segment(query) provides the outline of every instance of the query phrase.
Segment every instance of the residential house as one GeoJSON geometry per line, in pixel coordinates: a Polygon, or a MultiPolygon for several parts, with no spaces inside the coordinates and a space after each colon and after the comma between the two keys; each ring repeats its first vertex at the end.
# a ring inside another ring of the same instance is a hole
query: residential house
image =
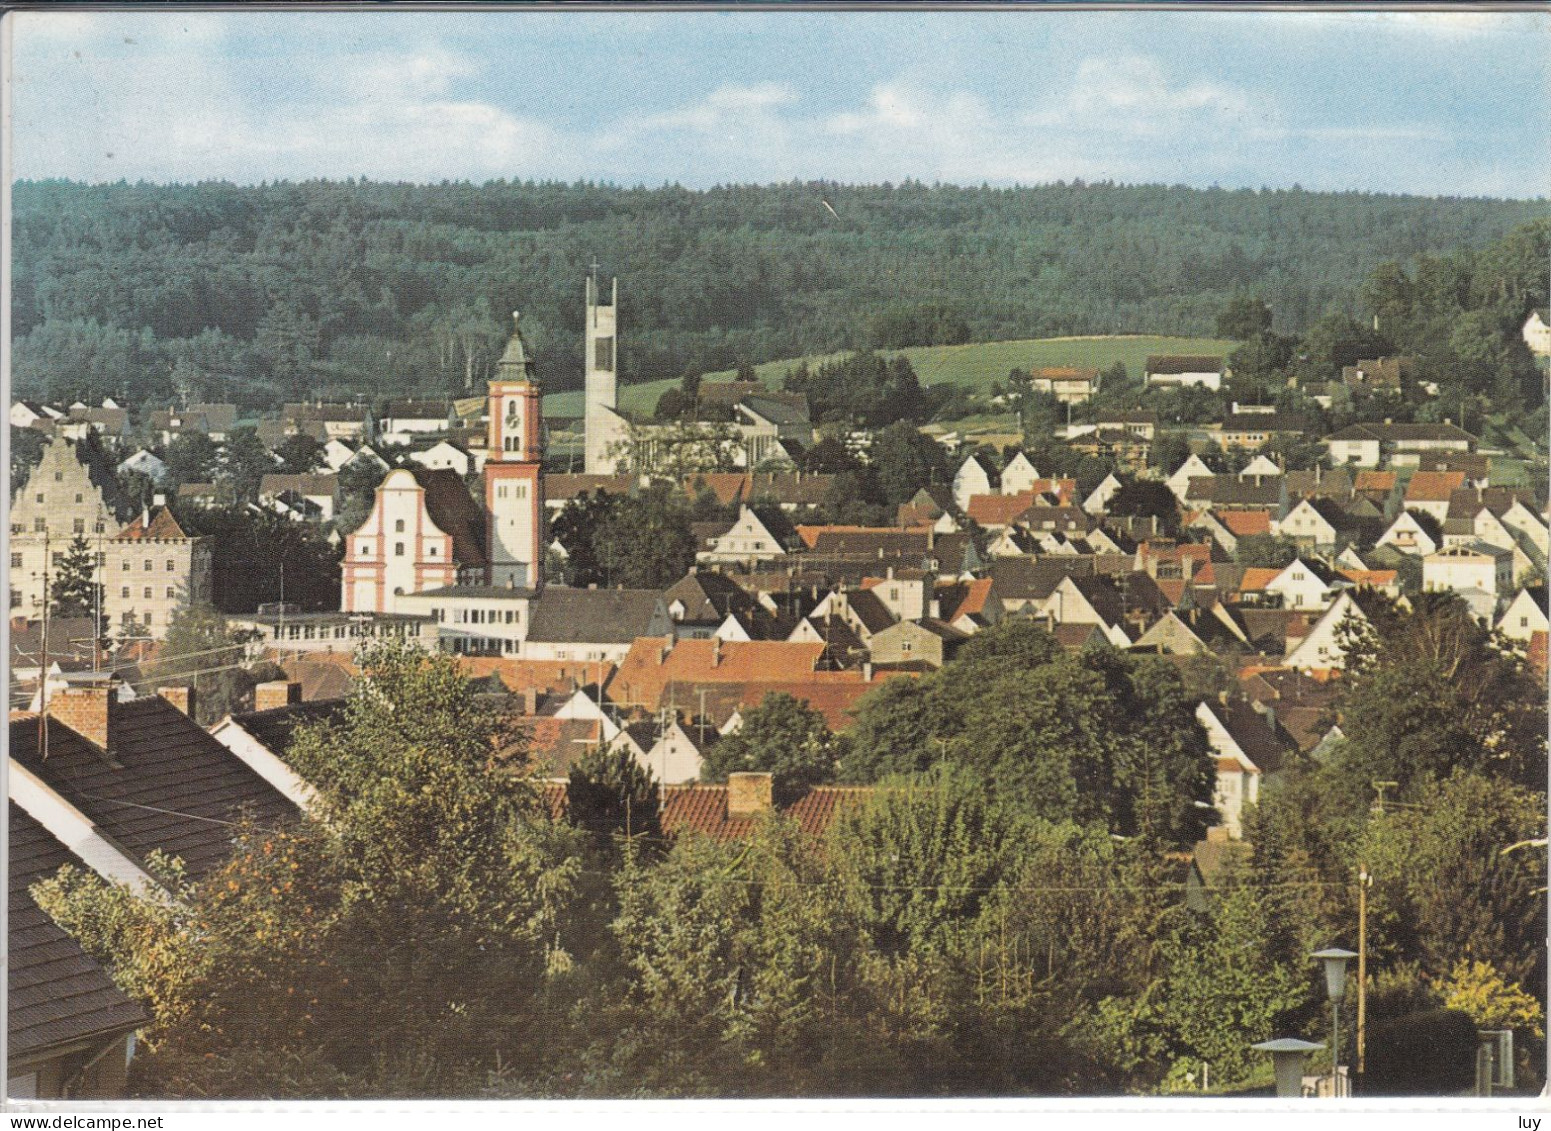
{"type": "Polygon", "coordinates": [[[258,494],[259,503],[283,515],[294,518],[320,522],[332,522],[339,499],[338,475],[331,472],[314,472],[302,474],[265,474],[261,479],[258,494]]]}
{"type": "Polygon", "coordinates": [[[461,478],[467,478],[471,472],[478,472],[482,468],[467,449],[446,439],[441,439],[428,447],[412,452],[406,459],[429,469],[451,470],[461,478]]]}
{"type": "Polygon", "coordinates": [[[671,637],[674,627],[661,593],[654,590],[600,589],[570,589],[547,586],[533,604],[531,618],[521,652],[523,659],[622,663],[639,637],[671,637]]]}
{"type": "Polygon", "coordinates": [[[1368,618],[1349,591],[1342,591],[1295,645],[1290,635],[1288,639],[1289,651],[1285,659],[1286,666],[1308,673],[1327,673],[1344,668],[1345,648],[1342,640],[1347,622],[1366,623],[1368,618]]]}
{"type": "Polygon", "coordinates": [[[1372,468],[1379,466],[1382,458],[1387,457],[1395,465],[1417,465],[1423,453],[1473,452],[1477,438],[1447,422],[1440,424],[1396,424],[1388,422],[1383,424],[1357,423],[1324,437],[1322,441],[1329,448],[1329,460],[1332,466],[1349,465],[1372,468]]]}
{"type": "Polygon", "coordinates": [[[282,406],[281,419],[288,435],[310,430],[311,425],[322,425],[324,438],[353,443],[375,439],[375,428],[369,406],[358,403],[327,403],[320,401],[308,403],[287,403],[282,406]]]}
{"type": "Polygon", "coordinates": [[[1042,477],[1024,452],[1018,450],[1001,471],[1000,481],[1002,494],[1014,495],[1026,493],[1034,490],[1036,484],[1042,477]]]}
{"type": "Polygon", "coordinates": [[[902,620],[872,635],[867,644],[870,658],[875,668],[912,666],[921,669],[936,670],[952,659],[968,635],[942,620],[928,617],[917,620],[902,620]]]}
{"type": "Polygon", "coordinates": [[[1294,748],[1292,741],[1284,735],[1260,712],[1247,703],[1202,702],[1197,707],[1196,718],[1206,732],[1208,741],[1216,757],[1216,779],[1214,802],[1231,839],[1242,837],[1244,809],[1258,801],[1259,789],[1265,777],[1280,770],[1284,760],[1294,748]]]}
{"type": "Polygon", "coordinates": [[[1464,476],[1462,472],[1426,472],[1418,471],[1412,475],[1403,497],[1405,510],[1424,512],[1429,515],[1442,527],[1447,520],[1451,500],[1454,493],[1464,485],[1464,476]]]}
{"type": "Polygon", "coordinates": [[[410,444],[429,435],[444,433],[456,424],[457,417],[452,405],[446,400],[409,398],[388,401],[379,417],[379,432],[384,442],[394,444],[410,444]]]}
{"type": "MultiPolygon", "coordinates": [[[[86,862],[67,846],[61,820],[49,822],[61,831],[52,831],[12,799],[8,812],[7,1078],[6,1097],[12,1101],[121,1099],[127,1092],[127,1068],[134,1051],[134,1032],[151,1020],[145,1010],[118,987],[109,973],[33,901],[29,888],[68,865],[80,869],[86,862]]],[[[90,836],[91,825],[83,819],[74,824],[90,836]]],[[[67,808],[64,817],[80,816],[67,808]]]]}
{"type": "Polygon", "coordinates": [[[144,476],[157,486],[162,485],[167,480],[167,466],[164,461],[146,449],[141,448],[118,464],[116,470],[117,474],[131,473],[144,476]]]}
{"type": "Polygon", "coordinates": [[[990,474],[977,456],[972,454],[959,466],[952,480],[952,497],[959,510],[969,512],[972,498],[990,496],[993,489],[990,474]]]}
{"type": "Polygon", "coordinates": [[[756,563],[784,557],[787,552],[783,539],[787,529],[785,522],[777,523],[773,515],[762,519],[749,505],[742,506],[737,519],[724,533],[714,539],[709,548],[697,551],[696,560],[702,563],[740,564],[751,567],[756,563]]]}
{"type": "Polygon", "coordinates": [[[1513,592],[1513,557],[1511,551],[1479,542],[1445,546],[1422,559],[1422,584],[1424,590],[1452,591],[1463,596],[1473,591],[1489,594],[1493,599],[1513,592]]]}
{"type": "Polygon", "coordinates": [[[1149,355],[1146,360],[1144,370],[1144,383],[1150,387],[1199,387],[1217,391],[1228,373],[1222,356],[1187,355],[1149,355]]]}
{"type": "Polygon", "coordinates": [[[1216,473],[1197,455],[1192,452],[1165,482],[1171,491],[1182,504],[1186,501],[1192,479],[1213,479],[1216,473]]]}
{"type": "Polygon", "coordinates": [[[1342,380],[1349,387],[1359,387],[1397,392],[1401,391],[1404,382],[1411,378],[1415,360],[1408,357],[1381,357],[1374,359],[1360,359],[1355,364],[1343,367],[1342,380]]]}
{"type": "Polygon", "coordinates": [[[298,728],[311,724],[337,721],[343,717],[344,699],[301,701],[302,685],[297,681],[278,680],[258,684],[254,689],[253,710],[228,716],[209,729],[211,736],[257,774],[287,798],[301,811],[318,815],[319,799],[315,789],[290,767],[288,750],[298,728]]]}
{"type": "Polygon", "coordinates": [[[1275,440],[1301,437],[1308,429],[1308,421],[1304,417],[1277,411],[1269,413],[1248,412],[1229,416],[1208,431],[1208,435],[1223,449],[1257,449],[1275,440]]]}
{"type": "Polygon", "coordinates": [[[1030,370],[1030,387],[1035,391],[1051,395],[1061,404],[1085,404],[1100,388],[1101,372],[1095,367],[1062,366],[1058,367],[1038,367],[1030,370]]]}
{"type": "Polygon", "coordinates": [[[1548,619],[1547,598],[1547,586],[1543,583],[1534,587],[1521,588],[1508,604],[1495,626],[1496,631],[1522,648],[1527,648],[1536,633],[1545,633],[1551,630],[1551,623],[1548,619]]]}
{"type": "Polygon", "coordinates": [[[1521,336],[1532,353],[1541,356],[1551,356],[1551,314],[1544,309],[1536,309],[1531,312],[1521,329],[1521,336]]]}
{"type": "Polygon", "coordinates": [[[1430,535],[1415,513],[1402,510],[1375,543],[1375,548],[1390,546],[1401,553],[1417,557],[1424,557],[1438,550],[1441,540],[1441,530],[1437,539],[1430,535]]]}
{"type": "Polygon", "coordinates": [[[1122,484],[1114,474],[1110,473],[1101,481],[1082,503],[1082,510],[1091,515],[1100,515],[1106,513],[1108,504],[1122,488],[1122,484]]]}
{"type": "Polygon", "coordinates": [[[796,799],[778,798],[775,794],[772,775],[765,773],[733,773],[725,785],[679,785],[665,788],[659,822],[664,833],[671,837],[698,835],[720,842],[746,839],[753,834],[763,814],[774,811],[795,824],[809,837],[822,836],[840,813],[865,802],[872,792],[872,786],[818,786],[796,799]]]}

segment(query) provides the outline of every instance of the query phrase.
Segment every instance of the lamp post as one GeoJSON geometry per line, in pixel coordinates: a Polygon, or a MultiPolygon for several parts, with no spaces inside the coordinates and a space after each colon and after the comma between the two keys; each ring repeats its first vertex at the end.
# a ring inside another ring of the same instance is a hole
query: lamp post
{"type": "Polygon", "coordinates": [[[1352,958],[1357,957],[1356,952],[1341,948],[1331,947],[1313,953],[1311,957],[1322,960],[1324,964],[1328,997],[1332,1005],[1332,1098],[1340,1095],[1339,1055],[1340,1051],[1339,1036],[1339,1016],[1340,1004],[1345,992],[1346,964],[1352,958]]]}
{"type": "Polygon", "coordinates": [[[1273,1057],[1276,1085],[1277,1098],[1300,1098],[1302,1094],[1302,1082],[1304,1062],[1308,1053],[1323,1049],[1325,1045],[1294,1038],[1280,1038],[1259,1043],[1250,1047],[1256,1050],[1270,1052],[1273,1057]]]}

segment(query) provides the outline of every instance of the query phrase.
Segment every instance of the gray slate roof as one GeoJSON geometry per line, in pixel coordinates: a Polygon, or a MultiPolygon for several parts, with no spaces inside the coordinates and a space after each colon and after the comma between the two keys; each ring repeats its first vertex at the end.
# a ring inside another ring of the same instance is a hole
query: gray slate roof
{"type": "Polygon", "coordinates": [[[551,587],[545,589],[533,606],[527,639],[547,643],[599,643],[628,644],[637,637],[667,635],[672,628],[661,594],[655,590],[591,589],[570,589],[551,587]]]}
{"type": "Polygon", "coordinates": [[[142,1008],[118,989],[104,969],[38,907],[27,891],[32,883],[55,873],[64,863],[84,867],[69,850],[15,803],[9,804],[8,925],[8,1055],[14,1059],[95,1036],[105,1036],[135,1028],[148,1019],[142,1008]]]}

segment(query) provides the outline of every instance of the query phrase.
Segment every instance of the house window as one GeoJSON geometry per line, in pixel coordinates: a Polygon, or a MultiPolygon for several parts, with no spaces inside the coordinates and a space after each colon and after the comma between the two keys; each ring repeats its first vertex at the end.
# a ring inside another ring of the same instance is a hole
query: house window
{"type": "Polygon", "coordinates": [[[23,560],[23,555],[20,553],[11,553],[11,569],[18,569],[22,568],[23,560]]]}
{"type": "Polygon", "coordinates": [[[78,534],[85,534],[85,520],[80,518],[73,519],[73,533],[78,534]]]}
{"type": "Polygon", "coordinates": [[[10,591],[10,606],[15,607],[20,606],[22,602],[21,592],[13,587],[10,591]]]}
{"type": "Polygon", "coordinates": [[[909,653],[913,651],[913,643],[908,641],[901,643],[901,651],[904,653],[909,653]]]}
{"type": "Polygon", "coordinates": [[[105,524],[101,521],[97,521],[94,525],[94,533],[100,534],[105,533],[105,524]]]}
{"type": "Polygon", "coordinates": [[[129,600],[130,594],[130,590],[128,586],[121,587],[121,599],[129,600]]]}
{"type": "Polygon", "coordinates": [[[51,564],[55,567],[61,567],[63,556],[62,552],[56,551],[51,553],[51,564]]]}
{"type": "Polygon", "coordinates": [[[402,518],[395,520],[395,533],[403,533],[405,530],[405,522],[402,518]]]}
{"type": "Polygon", "coordinates": [[[40,516],[35,518],[34,523],[34,532],[46,532],[46,519],[40,516]]]}
{"type": "Polygon", "coordinates": [[[80,504],[84,501],[84,497],[82,493],[77,493],[75,496],[75,503],[80,504]]]}
{"type": "Polygon", "coordinates": [[[399,542],[395,544],[395,556],[404,556],[405,548],[405,543],[399,542]]]}
{"type": "Polygon", "coordinates": [[[143,591],[143,597],[146,599],[151,599],[153,591],[151,586],[146,586],[143,591]]]}
{"type": "Polygon", "coordinates": [[[428,556],[433,557],[438,556],[438,547],[434,546],[428,547],[428,556]]]}
{"type": "Polygon", "coordinates": [[[365,558],[371,556],[371,549],[370,544],[364,543],[360,543],[358,546],[358,556],[365,558]]]}
{"type": "Polygon", "coordinates": [[[123,560],[122,567],[123,571],[127,572],[131,570],[132,566],[131,562],[127,558],[123,560]]]}
{"type": "Polygon", "coordinates": [[[168,586],[165,591],[166,599],[175,599],[176,592],[174,586],[168,586]]]}
{"type": "Polygon", "coordinates": [[[149,572],[153,569],[153,563],[151,559],[144,559],[143,566],[144,571],[149,572]]]}
{"type": "Polygon", "coordinates": [[[143,615],[143,622],[146,626],[150,626],[153,621],[153,615],[151,611],[146,611],[143,615]]]}
{"type": "Polygon", "coordinates": [[[1520,628],[1527,628],[1529,623],[1529,618],[1526,616],[1521,616],[1519,623],[1520,628]]]}
{"type": "Polygon", "coordinates": [[[527,497],[526,484],[516,484],[513,490],[514,498],[521,501],[527,497]]]}
{"type": "Polygon", "coordinates": [[[176,564],[175,559],[166,559],[166,572],[175,572],[176,568],[176,564]]]}
{"type": "Polygon", "coordinates": [[[45,500],[44,494],[40,492],[36,496],[35,502],[39,504],[43,504],[45,500]]]}

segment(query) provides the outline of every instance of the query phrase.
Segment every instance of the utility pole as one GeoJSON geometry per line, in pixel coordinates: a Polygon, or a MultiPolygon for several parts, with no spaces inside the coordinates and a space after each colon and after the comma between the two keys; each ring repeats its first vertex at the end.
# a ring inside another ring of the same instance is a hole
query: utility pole
{"type": "Polygon", "coordinates": [[[1359,869],[1358,911],[1359,915],[1357,1009],[1356,1032],[1356,1071],[1360,1080],[1365,1071],[1366,968],[1367,890],[1373,880],[1364,863],[1360,862],[1359,869]]]}
{"type": "Polygon", "coordinates": [[[50,592],[49,570],[51,541],[49,531],[45,529],[44,553],[42,561],[42,582],[41,650],[37,747],[41,761],[46,761],[48,754],[48,734],[47,725],[48,703],[48,643],[50,592]]]}

